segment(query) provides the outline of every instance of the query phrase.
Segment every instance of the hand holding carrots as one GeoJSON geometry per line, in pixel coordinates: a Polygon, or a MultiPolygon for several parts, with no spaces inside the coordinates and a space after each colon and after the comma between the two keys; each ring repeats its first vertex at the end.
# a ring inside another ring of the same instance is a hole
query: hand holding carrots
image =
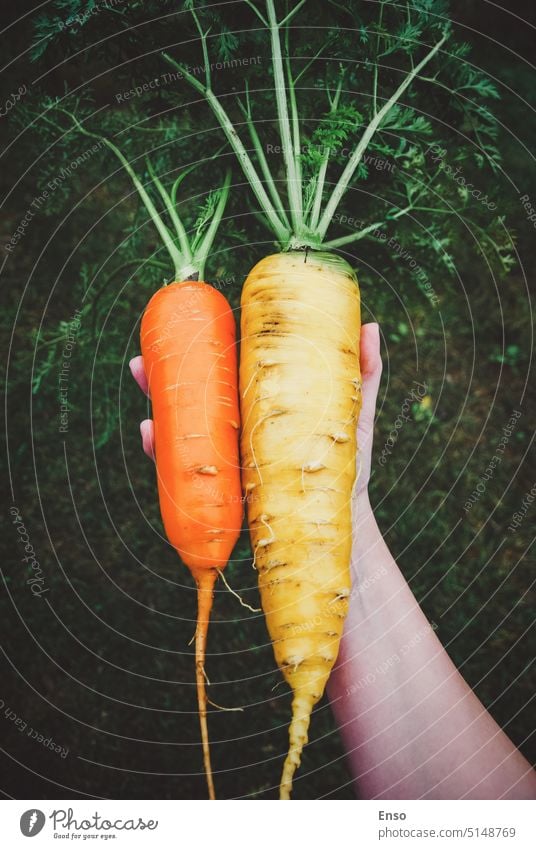
{"type": "MultiPolygon", "coordinates": [[[[361,472],[357,483],[356,494],[367,488],[370,476],[371,466],[371,458],[376,402],[382,370],[382,363],[380,355],[380,335],[378,323],[370,323],[362,326],[360,347],[363,387],[363,402],[358,429],[358,442],[360,449],[361,472]]],[[[140,429],[143,452],[154,461],[154,427],[152,419],[145,419],[140,424],[140,429]]],[[[144,367],[143,356],[135,356],[128,364],[133,377],[144,394],[149,395],[147,378],[144,367]]]]}
{"type": "MultiPolygon", "coordinates": [[[[358,435],[359,454],[357,459],[358,469],[358,482],[354,495],[366,491],[370,475],[375,407],[381,372],[381,362],[379,350],[379,329],[377,324],[369,324],[361,328],[359,359],[361,368],[362,410],[359,420],[358,435]]],[[[307,707],[305,719],[298,715],[299,726],[293,721],[301,735],[299,747],[293,737],[291,724],[291,746],[285,766],[281,788],[281,798],[290,798],[290,791],[293,773],[300,760],[301,748],[307,737],[306,731],[309,721],[311,707],[307,707]]],[[[155,450],[154,423],[150,418],[141,422],[140,428],[144,453],[155,460],[155,450]]],[[[149,396],[149,381],[147,376],[143,357],[139,356],[132,359],[129,365],[134,378],[142,390],[149,396]]],[[[210,764],[207,753],[206,757],[209,786],[213,798],[212,779],[210,773],[210,764]]],[[[169,479],[167,487],[175,489],[180,482],[169,479]]],[[[200,705],[205,703],[204,684],[200,705]]],[[[203,709],[202,726],[206,723],[206,715],[203,709]]],[[[319,690],[320,695],[316,696],[315,701],[321,696],[322,686],[319,690]]],[[[242,457],[242,466],[247,458],[242,457]]],[[[206,728],[204,728],[204,737],[206,737],[206,728]]],[[[330,667],[325,674],[329,675],[330,667]]],[[[178,490],[176,498],[180,498],[178,490]]],[[[275,612],[279,615],[279,609],[275,612]]]]}

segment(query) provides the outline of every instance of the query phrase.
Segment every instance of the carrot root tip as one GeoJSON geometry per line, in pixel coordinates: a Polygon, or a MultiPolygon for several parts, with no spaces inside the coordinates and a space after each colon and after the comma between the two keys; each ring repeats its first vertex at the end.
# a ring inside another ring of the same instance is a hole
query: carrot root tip
{"type": "Polygon", "coordinates": [[[213,600],[213,594],[217,573],[217,569],[200,569],[191,572],[197,584],[198,600],[198,610],[195,643],[196,680],[204,765],[207,782],[209,797],[212,801],[216,798],[211,764],[207,717],[207,705],[206,684],[209,683],[205,670],[205,661],[208,626],[213,600]]]}

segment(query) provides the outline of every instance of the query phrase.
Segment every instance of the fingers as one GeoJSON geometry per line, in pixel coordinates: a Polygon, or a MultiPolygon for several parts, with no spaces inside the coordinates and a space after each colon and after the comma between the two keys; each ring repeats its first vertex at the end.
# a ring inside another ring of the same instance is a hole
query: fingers
{"type": "MultiPolygon", "coordinates": [[[[155,462],[155,453],[154,422],[150,419],[141,421],[140,430],[142,441],[142,447],[145,454],[155,462]]],[[[134,379],[143,392],[150,398],[147,378],[142,355],[131,359],[129,363],[130,370],[134,379]]]]}
{"type": "MultiPolygon", "coordinates": [[[[374,420],[376,401],[382,370],[382,364],[380,352],[380,341],[379,326],[376,322],[362,325],[361,331],[360,350],[361,366],[363,386],[363,403],[360,418],[360,426],[372,426],[374,420]]],[[[144,453],[154,461],[155,457],[154,422],[150,419],[146,419],[140,423],[140,431],[144,453]]],[[[136,356],[128,363],[133,377],[143,392],[149,396],[148,383],[142,356],[136,356]]]]}
{"type": "Polygon", "coordinates": [[[144,366],[143,358],[141,355],[130,359],[129,366],[130,370],[134,379],[143,392],[149,397],[150,397],[148,382],[144,366]]]}
{"type": "Polygon", "coordinates": [[[140,426],[140,430],[142,441],[142,445],[144,453],[155,462],[155,451],[154,428],[154,422],[150,419],[146,419],[141,422],[140,426]]]}

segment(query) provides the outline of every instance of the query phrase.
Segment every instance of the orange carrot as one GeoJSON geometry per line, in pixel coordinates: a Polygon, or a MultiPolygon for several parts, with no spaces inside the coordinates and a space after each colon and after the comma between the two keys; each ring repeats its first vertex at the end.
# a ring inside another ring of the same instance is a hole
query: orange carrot
{"type": "Polygon", "coordinates": [[[159,290],[148,303],[141,323],[141,346],[153,409],[156,462],[160,507],[167,537],[193,575],[198,589],[198,612],[196,630],[196,678],[204,762],[210,798],[215,798],[209,750],[204,665],[208,625],[218,571],[226,566],[241,529],[242,509],[238,442],[239,418],[234,316],[223,294],[204,282],[187,281],[169,285],[159,290]]]}

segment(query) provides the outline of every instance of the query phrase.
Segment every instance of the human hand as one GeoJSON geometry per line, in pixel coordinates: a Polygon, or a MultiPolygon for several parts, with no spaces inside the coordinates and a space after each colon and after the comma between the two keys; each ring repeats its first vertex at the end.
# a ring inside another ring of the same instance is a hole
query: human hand
{"type": "MultiPolygon", "coordinates": [[[[380,345],[379,326],[375,323],[362,325],[361,332],[360,352],[362,379],[362,406],[358,427],[358,444],[359,448],[358,463],[359,475],[354,496],[366,491],[370,477],[373,436],[376,402],[382,370],[382,364],[380,354],[380,345]]],[[[155,460],[154,439],[154,424],[152,419],[144,419],[140,425],[143,450],[151,459],[155,460]]],[[[142,356],[137,356],[130,361],[129,366],[132,374],[140,389],[149,397],[148,382],[142,356]]]]}

